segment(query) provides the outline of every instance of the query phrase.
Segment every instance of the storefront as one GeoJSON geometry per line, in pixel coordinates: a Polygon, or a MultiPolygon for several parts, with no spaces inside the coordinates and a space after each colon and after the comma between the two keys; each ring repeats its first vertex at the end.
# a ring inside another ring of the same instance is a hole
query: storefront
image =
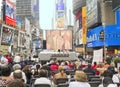
{"type": "Polygon", "coordinates": [[[14,32],[15,28],[8,26],[4,24],[1,24],[0,27],[1,25],[0,34],[0,38],[1,44],[0,42],[1,46],[0,44],[0,50],[2,53],[3,54],[7,54],[8,52],[13,53],[13,47],[12,49],[14,37],[14,32]]]}
{"type": "Polygon", "coordinates": [[[106,49],[106,53],[108,54],[112,54],[110,53],[114,54],[115,52],[115,50],[120,50],[120,46],[119,48],[120,44],[120,26],[114,25],[109,25],[104,27],[100,26],[88,31],[87,36],[87,47],[90,48],[95,48],[93,49],[98,48],[103,48],[105,45],[106,49]],[[102,40],[101,37],[101,31],[104,31],[105,33],[106,34],[102,36],[103,38],[102,40]]]}

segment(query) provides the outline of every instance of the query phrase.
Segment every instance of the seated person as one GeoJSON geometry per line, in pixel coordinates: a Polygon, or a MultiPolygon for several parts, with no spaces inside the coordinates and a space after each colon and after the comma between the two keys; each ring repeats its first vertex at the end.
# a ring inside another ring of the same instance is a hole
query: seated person
{"type": "Polygon", "coordinates": [[[13,72],[13,76],[14,80],[19,80],[24,82],[24,79],[22,79],[22,71],[20,70],[16,70],[13,72]]]}
{"type": "Polygon", "coordinates": [[[85,74],[86,73],[90,73],[94,75],[95,75],[95,71],[92,69],[91,68],[91,64],[88,64],[87,68],[84,69],[85,74]]]}
{"type": "Polygon", "coordinates": [[[12,81],[5,86],[7,87],[25,87],[24,83],[22,81],[18,80],[14,80],[12,81]]]}
{"type": "Polygon", "coordinates": [[[55,74],[53,77],[53,78],[54,83],[56,79],[61,78],[67,78],[67,75],[64,71],[64,70],[63,66],[59,66],[58,71],[59,69],[59,73],[55,74]]]}
{"type": "Polygon", "coordinates": [[[50,79],[48,79],[48,71],[46,70],[41,69],[39,73],[38,74],[40,78],[37,78],[34,83],[35,84],[47,84],[51,85],[51,83],[52,83],[50,79]]]}
{"type": "MultiPolygon", "coordinates": [[[[21,70],[21,65],[20,64],[16,64],[14,65],[13,66],[13,70],[15,71],[16,70],[20,70],[22,73],[22,79],[24,79],[25,84],[27,81],[25,73],[21,70]]],[[[12,71],[10,76],[13,77],[13,73],[12,71]]]]}
{"type": "Polygon", "coordinates": [[[1,69],[1,75],[3,76],[0,76],[0,86],[4,86],[9,82],[14,79],[11,77],[10,78],[11,69],[8,65],[6,66],[2,66],[1,69]]]}
{"type": "Polygon", "coordinates": [[[117,84],[114,84],[112,80],[112,78],[108,77],[104,77],[103,81],[104,82],[97,87],[117,87],[117,84]]]}
{"type": "Polygon", "coordinates": [[[75,80],[75,81],[69,83],[69,87],[90,87],[90,85],[87,81],[87,75],[82,71],[76,71],[74,76],[75,80]]]}

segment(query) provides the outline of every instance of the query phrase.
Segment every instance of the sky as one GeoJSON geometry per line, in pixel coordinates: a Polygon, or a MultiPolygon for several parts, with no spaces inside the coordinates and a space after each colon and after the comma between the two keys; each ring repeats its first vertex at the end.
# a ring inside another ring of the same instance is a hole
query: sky
{"type": "MultiPolygon", "coordinates": [[[[52,29],[52,18],[55,17],[55,0],[40,0],[40,25],[41,29],[48,30],[52,29]]],[[[73,24],[74,19],[73,21],[74,16],[73,18],[72,7],[72,0],[66,0],[67,8],[67,16],[68,18],[67,18],[69,22],[69,10],[71,9],[71,19],[72,23],[70,24],[74,25],[73,24]]],[[[55,21],[55,18],[54,19],[55,21]]]]}

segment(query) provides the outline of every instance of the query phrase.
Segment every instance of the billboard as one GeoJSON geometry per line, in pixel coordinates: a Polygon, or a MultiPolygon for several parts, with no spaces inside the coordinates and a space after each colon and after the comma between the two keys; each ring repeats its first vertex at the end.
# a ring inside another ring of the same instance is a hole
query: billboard
{"type": "Polygon", "coordinates": [[[120,0],[112,0],[112,5],[113,11],[119,10],[120,12],[120,0]]]}
{"type": "Polygon", "coordinates": [[[20,29],[22,25],[21,20],[20,18],[16,18],[16,24],[20,29]]]}
{"type": "Polygon", "coordinates": [[[87,12],[87,28],[89,28],[95,26],[97,24],[101,23],[100,13],[101,15],[100,10],[100,4],[99,0],[86,0],[87,12]]]}
{"type": "Polygon", "coordinates": [[[64,0],[57,0],[56,6],[56,10],[59,11],[64,11],[65,9],[64,0]]]}
{"type": "Polygon", "coordinates": [[[58,12],[57,15],[56,24],[56,28],[64,28],[65,26],[65,16],[64,12],[58,12]]]}
{"type": "Polygon", "coordinates": [[[5,21],[6,23],[11,25],[16,26],[16,0],[5,0],[5,14],[4,18],[5,16],[5,21]]]}
{"type": "Polygon", "coordinates": [[[13,30],[6,27],[3,27],[2,33],[1,44],[4,45],[11,45],[13,42],[14,38],[13,34],[13,30]]]}
{"type": "Polygon", "coordinates": [[[65,0],[57,0],[56,3],[56,15],[55,13],[56,17],[56,27],[57,29],[64,28],[65,28],[65,0]]]}
{"type": "Polygon", "coordinates": [[[52,50],[58,50],[59,49],[64,50],[68,50],[72,49],[72,31],[70,30],[47,30],[46,33],[46,43],[47,49],[52,50]]]}
{"type": "Polygon", "coordinates": [[[100,26],[88,31],[87,34],[87,47],[97,47],[104,46],[104,43],[106,47],[107,46],[120,46],[120,27],[118,26],[112,25],[108,25],[110,26],[106,26],[105,28],[105,44],[104,42],[104,41],[100,39],[101,34],[101,30],[102,32],[104,28],[101,26],[100,26]]]}
{"type": "Polygon", "coordinates": [[[2,18],[2,9],[1,11],[2,7],[2,1],[4,0],[0,0],[0,21],[2,20],[1,16],[2,18]]]}
{"type": "Polygon", "coordinates": [[[33,12],[32,10],[33,14],[32,12],[34,18],[38,20],[39,20],[39,14],[38,16],[39,12],[39,0],[32,0],[33,6],[33,10],[32,8],[33,12]]]}
{"type": "Polygon", "coordinates": [[[83,7],[82,8],[82,40],[83,44],[86,44],[86,39],[87,27],[86,14],[86,6],[85,6],[83,7]]]}

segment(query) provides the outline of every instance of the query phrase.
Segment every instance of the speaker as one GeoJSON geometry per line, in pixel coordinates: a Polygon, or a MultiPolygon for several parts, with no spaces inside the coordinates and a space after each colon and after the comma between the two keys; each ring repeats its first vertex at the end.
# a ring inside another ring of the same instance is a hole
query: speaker
{"type": "Polygon", "coordinates": [[[46,49],[46,40],[43,40],[43,49],[46,49]]]}

